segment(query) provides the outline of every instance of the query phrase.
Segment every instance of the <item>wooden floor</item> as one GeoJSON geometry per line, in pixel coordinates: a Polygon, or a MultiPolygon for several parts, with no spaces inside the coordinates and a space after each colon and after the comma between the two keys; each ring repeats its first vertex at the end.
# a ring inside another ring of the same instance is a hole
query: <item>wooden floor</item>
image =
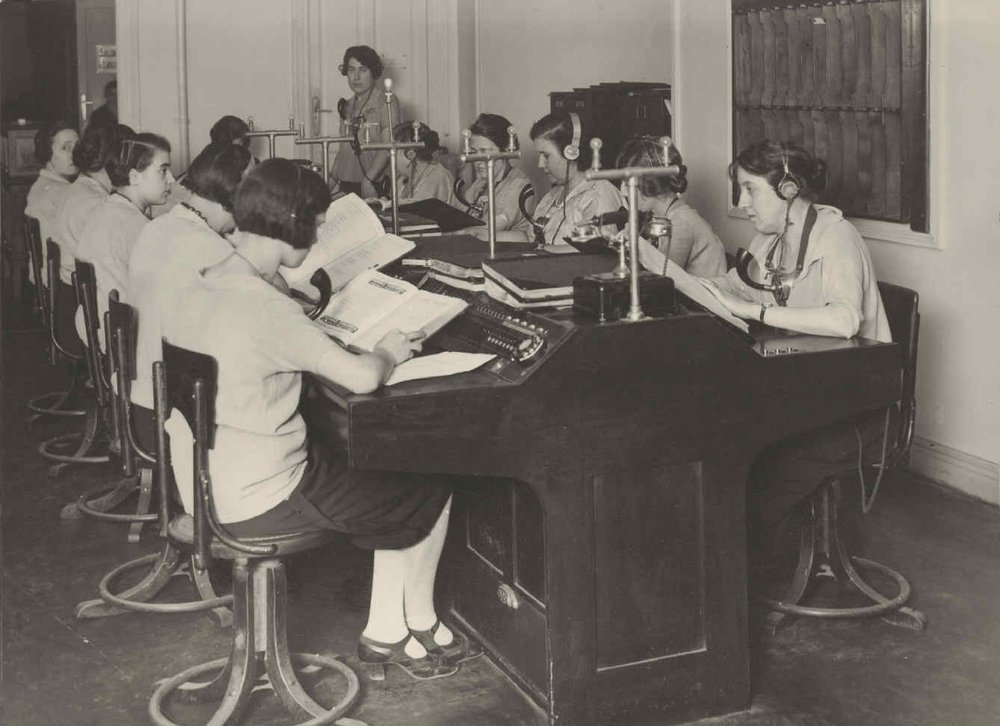
{"type": "MultiPolygon", "coordinates": [[[[915,587],[914,604],[927,614],[931,626],[923,633],[893,628],[877,620],[858,622],[796,621],[772,637],[753,631],[753,705],[749,711],[699,722],[706,724],[890,724],[930,726],[1000,724],[1000,519],[996,508],[958,497],[904,472],[886,480],[875,511],[860,523],[858,551],[903,570],[915,587]]],[[[0,723],[21,726],[64,724],[136,725],[149,722],[145,707],[153,682],[195,663],[224,656],[229,636],[203,615],[127,615],[78,623],[72,615],[75,602],[95,596],[97,580],[114,565],[158,548],[152,531],[137,545],[126,545],[123,526],[87,520],[59,521],[60,508],[79,493],[116,475],[112,466],[70,469],[50,480],[33,445],[60,430],[59,424],[26,428],[24,403],[31,396],[54,387],[55,373],[44,362],[42,333],[30,331],[31,320],[8,310],[3,340],[2,699],[0,723]]],[[[487,658],[464,664],[455,677],[419,683],[395,669],[384,683],[364,683],[362,704],[352,715],[374,725],[540,725],[546,721],[487,658]]],[[[350,605],[346,583],[365,576],[369,558],[345,544],[290,560],[290,640],[294,650],[345,654],[349,663],[366,613],[350,605]]],[[[256,698],[247,724],[287,724],[265,696],[256,698]]],[[[198,713],[178,709],[174,715],[184,723],[199,724],[198,713]]],[[[186,593],[183,581],[172,584],[178,597],[186,593]]]]}

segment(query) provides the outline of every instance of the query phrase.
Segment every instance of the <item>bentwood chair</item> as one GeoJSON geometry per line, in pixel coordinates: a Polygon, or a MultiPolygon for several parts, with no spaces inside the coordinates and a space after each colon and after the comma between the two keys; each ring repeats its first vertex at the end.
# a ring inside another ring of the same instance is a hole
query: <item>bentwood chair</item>
{"type": "MultiPolygon", "coordinates": [[[[79,357],[72,354],[60,345],[56,339],[53,321],[53,311],[56,305],[53,284],[45,285],[43,275],[42,245],[38,220],[25,216],[25,235],[30,263],[35,281],[35,303],[49,337],[49,360],[54,367],[61,356],[69,360],[71,368],[70,387],[66,390],[50,392],[29,400],[28,407],[30,414],[27,420],[29,425],[43,417],[66,418],[83,417],[87,410],[73,407],[79,404],[79,391],[83,384],[79,357]]],[[[50,281],[53,268],[58,276],[59,255],[57,247],[50,239],[47,243],[50,249],[55,248],[56,255],[54,269],[50,258],[48,267],[50,281]]]]}
{"type": "Polygon", "coordinates": [[[215,511],[208,457],[214,445],[217,365],[213,357],[176,347],[163,340],[163,360],[154,364],[154,385],[157,432],[157,466],[162,477],[170,464],[165,424],[172,411],[184,416],[193,434],[193,512],[175,517],[169,524],[167,538],[179,547],[193,548],[195,568],[206,568],[213,559],[232,563],[233,598],[232,644],[229,657],[196,665],[158,683],[149,703],[149,715],[156,726],[175,726],[163,710],[169,695],[192,702],[220,702],[209,724],[231,724],[239,721],[261,675],[289,712],[306,726],[336,723],[345,726],[365,726],[362,722],[344,717],[360,695],[358,676],[350,667],[328,656],[289,653],[286,629],[287,586],[283,557],[323,546],[335,533],[327,531],[305,531],[258,538],[234,538],[219,522],[215,511]],[[330,709],[318,704],[302,687],[292,663],[336,671],[347,685],[343,697],[330,709]],[[211,681],[202,681],[201,676],[215,672],[211,681]]]}
{"type": "MultiPolygon", "coordinates": [[[[131,384],[135,377],[135,350],[136,316],[133,307],[111,298],[107,318],[112,337],[110,351],[119,391],[118,400],[123,466],[130,476],[137,468],[140,481],[140,510],[144,501],[147,509],[152,486],[155,480],[158,507],[155,515],[162,544],[160,551],[125,562],[108,572],[98,584],[99,598],[78,603],[75,610],[76,619],[90,619],[132,612],[157,613],[172,613],[208,610],[223,628],[232,625],[231,601],[233,595],[218,596],[206,570],[195,567],[191,559],[192,549],[179,549],[166,535],[174,506],[169,471],[160,470],[156,453],[143,446],[136,429],[130,395],[131,384]],[[201,599],[184,602],[152,602],[176,576],[188,576],[201,599]],[[138,570],[146,572],[141,581],[122,591],[113,592],[118,580],[126,573],[138,570]]],[[[132,522],[132,527],[141,526],[142,520],[132,522]]]]}
{"type": "MultiPolygon", "coordinates": [[[[62,314],[61,306],[68,302],[56,292],[60,258],[59,247],[50,241],[47,248],[49,256],[50,302],[53,344],[60,352],[74,360],[83,361],[95,387],[93,391],[87,391],[86,404],[81,431],[62,434],[39,443],[36,451],[44,458],[54,463],[49,467],[48,476],[55,477],[69,464],[104,464],[111,460],[105,452],[95,453],[94,448],[102,443],[99,439],[105,410],[98,385],[99,376],[93,372],[93,356],[86,353],[80,356],[70,352],[58,339],[56,319],[62,314]],[[76,449],[70,448],[76,442],[76,449]]],[[[93,266],[78,260],[73,277],[78,299],[88,288],[94,296],[95,282],[93,266]]],[[[64,507],[63,518],[75,516],[75,511],[69,514],[64,507]]]]}
{"type": "Polygon", "coordinates": [[[866,495],[865,470],[845,471],[842,476],[826,479],[811,497],[808,522],[801,533],[798,564],[786,593],[780,600],[761,598],[773,611],[768,620],[773,631],[786,615],[823,618],[853,618],[877,616],[892,624],[919,630],[926,628],[927,620],[922,612],[905,606],[913,590],[903,575],[881,563],[851,555],[838,527],[838,505],[841,500],[841,479],[860,475],[862,480],[862,510],[866,515],[871,508],[885,473],[906,459],[912,441],[916,410],[915,383],[920,316],[918,311],[919,295],[913,290],[879,281],[879,288],[894,341],[899,344],[902,357],[902,389],[900,401],[888,410],[885,437],[878,461],[867,466],[867,472],[874,475],[870,496],[866,495]],[[819,607],[802,604],[808,589],[819,578],[833,576],[840,585],[863,594],[872,604],[854,607],[819,607]],[[878,572],[896,583],[897,593],[891,597],[884,595],[865,581],[855,565],[878,572]]]}

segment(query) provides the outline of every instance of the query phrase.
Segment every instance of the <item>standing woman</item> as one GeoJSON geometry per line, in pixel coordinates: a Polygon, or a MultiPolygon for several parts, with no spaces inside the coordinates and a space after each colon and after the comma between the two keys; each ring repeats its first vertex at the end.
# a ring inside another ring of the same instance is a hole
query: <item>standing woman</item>
{"type": "MultiPolygon", "coordinates": [[[[119,140],[105,168],[114,190],[95,211],[85,227],[79,239],[78,258],[94,264],[96,281],[97,305],[100,321],[108,307],[108,296],[111,290],[118,290],[122,301],[129,302],[128,280],[129,260],[132,249],[149,220],[150,206],[165,203],[174,180],[170,169],[170,144],[165,138],[151,133],[141,133],[129,138],[119,140]]],[[[82,340],[86,340],[82,306],[77,312],[76,327],[82,340]]],[[[99,343],[105,344],[102,336],[99,343]]]]}
{"type": "MultiPolygon", "coordinates": [[[[353,353],[334,342],[303,314],[300,305],[265,281],[282,265],[295,268],[304,262],[331,198],[323,178],[286,159],[274,158],[255,167],[237,189],[234,202],[236,252],[198,274],[182,295],[184,305],[166,304],[161,311],[163,337],[170,342],[215,357],[218,368],[215,440],[210,462],[214,501],[220,522],[237,537],[264,536],[283,532],[330,529],[350,535],[355,546],[375,550],[370,615],[358,644],[358,659],[374,672],[395,664],[418,680],[452,675],[458,661],[477,655],[465,640],[439,621],[433,603],[434,580],[447,529],[452,485],[436,476],[352,470],[345,454],[329,437],[309,432],[299,408],[303,372],[313,373],[358,393],[370,393],[382,385],[395,366],[421,349],[422,333],[389,332],[370,353],[353,353]]],[[[190,511],[192,499],[190,430],[180,416],[172,416],[168,423],[174,471],[184,506],[190,511]]]]}
{"type": "Polygon", "coordinates": [[[353,136],[354,140],[352,144],[340,144],[332,166],[331,177],[339,182],[339,192],[354,193],[364,198],[378,196],[373,184],[380,181],[387,170],[389,159],[387,151],[362,151],[359,145],[365,141],[366,129],[371,142],[389,141],[393,124],[399,120],[398,102],[393,96],[391,114],[386,104],[384,93],[375,86],[383,71],[382,60],[374,50],[367,46],[352,46],[345,51],[340,71],[348,80],[353,96],[348,100],[342,99],[338,104],[338,111],[341,117],[340,134],[353,136]]]}
{"type": "Polygon", "coordinates": [[[81,171],[67,193],[57,213],[54,229],[54,240],[60,248],[60,282],[56,291],[58,315],[54,320],[57,338],[62,346],[75,353],[83,351],[83,342],[76,332],[75,319],[77,305],[72,280],[80,237],[86,224],[94,212],[106,199],[112,188],[105,166],[118,140],[133,133],[127,126],[90,124],[73,151],[73,163],[81,171]]]}
{"type": "MultiPolygon", "coordinates": [[[[775,327],[809,334],[850,338],[856,335],[881,342],[892,341],[870,254],[857,229],[836,208],[815,203],[825,187],[826,164],[799,147],[766,139],[742,151],[730,167],[730,174],[739,186],[739,207],[746,212],[757,232],[749,247],[755,262],[746,273],[756,282],[779,288],[774,291],[760,290],[744,282],[736,269],[709,281],[709,289],[734,315],[775,327]]],[[[881,441],[886,414],[879,410],[826,426],[777,444],[763,453],[753,465],[747,499],[750,545],[754,545],[827,477],[858,461],[858,447],[881,441]]]]}
{"type": "MultiPolygon", "coordinates": [[[[398,187],[400,204],[434,198],[454,206],[456,201],[453,190],[454,180],[450,172],[435,159],[435,152],[439,145],[439,134],[421,122],[419,129],[419,137],[425,148],[404,150],[404,157],[408,165],[399,175],[398,187]]],[[[410,142],[414,141],[414,131],[411,121],[397,125],[394,136],[398,142],[410,142]]]]}
{"type": "MultiPolygon", "coordinates": [[[[45,241],[53,236],[57,213],[70,189],[72,179],[79,172],[73,161],[73,151],[80,138],[76,129],[61,121],[46,124],[35,136],[35,156],[43,166],[27,195],[25,214],[38,220],[42,245],[42,283],[47,285],[47,253],[45,241]]],[[[29,276],[34,284],[40,283],[33,278],[34,271],[29,268],[29,276]]]]}
{"type": "Polygon", "coordinates": [[[542,197],[535,209],[535,220],[543,226],[544,244],[549,252],[576,252],[575,248],[563,241],[577,224],[587,222],[598,215],[616,211],[621,207],[621,198],[617,189],[606,180],[586,181],[585,171],[590,165],[592,152],[589,146],[589,137],[584,137],[580,119],[574,112],[545,115],[532,126],[530,134],[539,157],[538,165],[553,183],[553,187],[542,197]]]}
{"type": "MultiPolygon", "coordinates": [[[[726,274],[727,268],[724,246],[710,226],[693,207],[680,196],[687,188],[687,169],[677,148],[671,144],[667,159],[663,159],[663,147],[657,139],[641,138],[627,141],[617,159],[617,168],[675,165],[680,169],[678,176],[648,176],[638,179],[638,210],[671,221],[671,241],[669,249],[669,258],[689,273],[701,277],[714,277],[726,274]]],[[[658,274],[665,274],[664,254],[644,238],[640,243],[640,260],[647,269],[658,274]]]]}
{"type": "MultiPolygon", "coordinates": [[[[494,183],[496,216],[496,240],[504,242],[527,242],[531,240],[531,224],[520,208],[519,199],[524,188],[530,186],[530,180],[524,172],[512,165],[509,159],[494,161],[494,183]]],[[[481,113],[469,128],[471,133],[470,146],[473,153],[498,153],[506,150],[509,142],[508,130],[512,125],[507,118],[497,114],[481,113]]],[[[475,178],[464,194],[471,206],[467,213],[483,220],[488,212],[487,187],[487,162],[473,162],[475,178]]],[[[486,239],[488,235],[487,227],[479,226],[464,231],[486,239]]]]}

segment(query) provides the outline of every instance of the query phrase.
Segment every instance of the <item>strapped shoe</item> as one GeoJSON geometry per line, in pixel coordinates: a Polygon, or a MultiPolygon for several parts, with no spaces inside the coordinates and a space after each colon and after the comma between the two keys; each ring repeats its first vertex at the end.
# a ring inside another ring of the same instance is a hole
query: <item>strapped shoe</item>
{"type": "Polygon", "coordinates": [[[374,681],[385,681],[385,671],[387,665],[397,665],[416,680],[427,680],[451,676],[458,671],[457,665],[442,659],[439,655],[429,652],[423,657],[415,658],[405,653],[405,645],[416,635],[408,635],[396,643],[383,643],[361,635],[357,647],[358,657],[367,675],[374,681]]]}
{"type": "Polygon", "coordinates": [[[459,663],[479,657],[483,654],[483,647],[478,643],[470,640],[463,635],[452,630],[453,641],[446,645],[439,645],[436,641],[434,636],[442,623],[438,618],[429,630],[418,630],[410,629],[411,635],[417,639],[428,652],[439,656],[448,662],[459,663]]]}

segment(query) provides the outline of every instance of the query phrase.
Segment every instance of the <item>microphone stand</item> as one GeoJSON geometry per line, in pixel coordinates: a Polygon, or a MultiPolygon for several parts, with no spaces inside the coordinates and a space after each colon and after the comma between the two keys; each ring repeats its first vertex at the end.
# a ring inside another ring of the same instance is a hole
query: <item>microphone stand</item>
{"type": "Polygon", "coordinates": [[[386,77],[384,84],[390,140],[388,144],[384,142],[372,143],[369,137],[369,127],[365,125],[365,141],[359,146],[363,150],[388,150],[390,159],[390,178],[392,196],[391,201],[392,206],[393,234],[399,235],[398,202],[397,158],[397,152],[402,149],[417,149],[424,148],[424,143],[419,140],[419,122],[413,121],[414,136],[415,142],[396,142],[393,137],[392,108],[392,79],[386,77]]]}
{"type": "Polygon", "coordinates": [[[297,130],[295,125],[294,116],[289,116],[289,125],[287,130],[283,129],[255,130],[254,121],[253,116],[249,116],[247,122],[249,130],[246,136],[251,138],[256,137],[266,137],[268,140],[268,158],[274,158],[275,138],[285,136],[300,136],[301,132],[297,130]]]}
{"type": "Polygon", "coordinates": [[[508,145],[506,151],[479,153],[472,153],[470,146],[471,132],[468,128],[463,131],[463,152],[460,156],[460,160],[465,163],[482,161],[486,163],[487,173],[486,184],[487,190],[488,210],[487,221],[488,227],[489,259],[495,258],[496,232],[495,190],[494,179],[494,163],[499,160],[521,158],[521,153],[517,147],[516,133],[514,127],[508,127],[508,145]]]}
{"type": "Polygon", "coordinates": [[[293,142],[297,145],[322,145],[322,154],[324,174],[324,179],[329,185],[330,177],[330,167],[329,160],[331,144],[351,143],[354,139],[350,136],[324,136],[308,138],[305,137],[305,123],[299,123],[298,138],[293,142]]]}
{"type": "MultiPolygon", "coordinates": [[[[623,179],[627,181],[629,207],[630,307],[626,317],[629,321],[639,321],[645,317],[640,304],[639,287],[639,267],[638,250],[639,242],[638,179],[648,176],[676,176],[681,171],[677,165],[646,167],[628,167],[620,169],[601,170],[600,153],[602,143],[599,138],[593,138],[590,143],[593,154],[592,165],[585,175],[588,180],[604,179],[610,181],[619,181],[623,179]]],[[[669,159],[669,149],[671,142],[670,137],[661,137],[660,142],[663,147],[664,159],[669,159]]]]}

